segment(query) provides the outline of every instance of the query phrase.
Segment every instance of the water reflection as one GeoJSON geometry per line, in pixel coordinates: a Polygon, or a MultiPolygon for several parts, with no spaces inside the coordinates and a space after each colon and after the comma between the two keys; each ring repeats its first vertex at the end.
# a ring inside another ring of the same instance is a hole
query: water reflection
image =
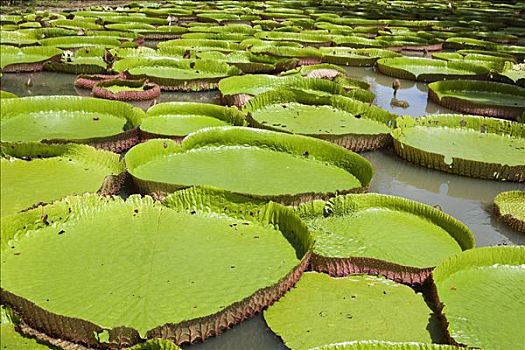
{"type": "Polygon", "coordinates": [[[229,350],[233,349],[254,350],[283,350],[288,348],[282,342],[279,337],[272,333],[267,326],[261,314],[236,326],[217,337],[211,338],[200,344],[195,344],[188,346],[184,346],[183,349],[188,350],[229,350]]]}
{"type": "Polygon", "coordinates": [[[392,82],[396,79],[379,73],[374,68],[368,67],[347,67],[346,69],[350,77],[357,79],[363,80],[371,85],[371,90],[376,96],[374,103],[383,108],[397,115],[408,115],[416,117],[423,116],[427,114],[450,113],[455,113],[446,108],[440,106],[428,100],[427,94],[428,90],[426,83],[400,79],[401,86],[396,95],[397,99],[406,101],[410,104],[408,108],[394,107],[390,104],[393,94],[392,82]]]}

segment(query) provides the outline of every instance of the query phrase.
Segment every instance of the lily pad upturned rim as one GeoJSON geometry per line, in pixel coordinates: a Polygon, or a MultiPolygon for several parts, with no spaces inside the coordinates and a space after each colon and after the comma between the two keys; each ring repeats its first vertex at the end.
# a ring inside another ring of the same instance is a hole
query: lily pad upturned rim
{"type": "Polygon", "coordinates": [[[447,114],[423,117],[416,120],[410,117],[401,117],[396,120],[396,128],[392,132],[394,148],[397,155],[406,160],[417,165],[450,173],[471,177],[504,181],[512,181],[521,182],[525,181],[525,164],[514,166],[457,158],[453,158],[451,165],[445,162],[445,155],[430,152],[410,146],[399,141],[398,139],[404,129],[418,126],[444,126],[452,128],[466,128],[478,130],[483,126],[486,132],[494,133],[502,135],[511,135],[519,137],[525,137],[525,128],[522,123],[498,119],[476,116],[447,114]]]}
{"type": "Polygon", "coordinates": [[[509,199],[522,198],[525,206],[525,191],[514,190],[516,191],[508,191],[499,193],[494,199],[494,212],[496,216],[500,218],[504,222],[514,229],[521,232],[525,233],[525,220],[515,217],[511,211],[506,210],[502,208],[504,202],[509,199]]]}
{"type": "Polygon", "coordinates": [[[122,79],[125,77],[121,74],[80,74],[75,78],[74,85],[75,87],[79,88],[92,90],[95,84],[102,81],[118,79],[122,79]]]}
{"type": "MultiPolygon", "coordinates": [[[[170,113],[192,115],[204,115],[218,119],[235,126],[246,126],[245,114],[237,108],[218,105],[208,103],[192,102],[167,102],[154,105],[146,111],[145,119],[161,115],[169,115],[170,113]]],[[[180,143],[187,135],[173,135],[159,134],[144,130],[139,126],[142,139],[148,139],[162,137],[172,139],[180,143]]]]}
{"type": "Polygon", "coordinates": [[[463,79],[487,79],[489,72],[488,68],[463,62],[450,62],[446,61],[421,58],[401,57],[397,57],[395,58],[380,58],[377,62],[377,67],[380,72],[386,75],[397,78],[427,82],[431,82],[439,80],[456,78],[463,79]],[[450,66],[454,68],[462,69],[470,71],[473,74],[459,74],[433,73],[416,75],[407,70],[391,65],[391,63],[397,61],[406,62],[406,64],[415,63],[423,63],[426,65],[435,65],[450,66]]]}
{"type": "Polygon", "coordinates": [[[1,99],[1,119],[8,118],[17,115],[17,111],[26,112],[30,109],[36,112],[56,109],[60,110],[72,108],[78,110],[85,108],[95,111],[114,112],[113,114],[119,117],[127,120],[126,130],[114,136],[72,140],[66,139],[60,139],[42,140],[41,143],[81,143],[119,153],[131,147],[138,142],[138,126],[144,115],[144,113],[140,108],[134,107],[124,102],[116,101],[107,101],[91,97],[71,96],[63,95],[65,96],[45,96],[23,97],[15,99],[1,99]]]}
{"type": "Polygon", "coordinates": [[[17,330],[21,328],[20,321],[16,314],[9,308],[3,305],[2,304],[0,311],[0,323],[1,327],[2,345],[5,349],[16,349],[15,347],[21,347],[26,350],[30,349],[33,350],[49,350],[48,346],[39,343],[31,337],[25,337],[17,330]],[[22,341],[24,345],[20,345],[22,341]]]}
{"type": "Polygon", "coordinates": [[[14,98],[18,98],[19,97],[15,94],[4,90],[0,90],[0,99],[14,98]]]}
{"type": "MultiPolygon", "coordinates": [[[[224,330],[256,314],[277,300],[296,283],[308,266],[311,239],[306,227],[295,214],[292,209],[276,203],[260,201],[212,188],[194,187],[166,196],[161,203],[149,197],[142,198],[138,195],[133,195],[125,200],[119,197],[101,197],[90,194],[73,196],[2,219],[1,250],[8,249],[11,241],[22,239],[26,232],[40,229],[46,226],[47,221],[51,223],[62,223],[76,220],[87,212],[98,212],[108,206],[120,204],[168,207],[192,214],[196,212],[213,213],[249,221],[272,225],[282,233],[284,237],[296,251],[299,262],[290,272],[280,278],[277,283],[259,289],[252,294],[227,306],[217,313],[176,323],[161,324],[145,333],[147,339],[168,339],[179,345],[204,340],[208,337],[218,335],[224,330]],[[44,214],[46,219],[42,220],[44,214]]],[[[97,348],[110,345],[124,347],[135,345],[141,341],[138,331],[129,327],[104,328],[87,320],[55,314],[26,299],[3,288],[0,292],[4,303],[15,311],[28,326],[37,331],[36,335],[41,334],[71,342],[97,348]],[[108,340],[101,340],[98,335],[104,333],[108,336],[108,340]]]]}
{"type": "MultiPolygon", "coordinates": [[[[327,105],[355,114],[360,114],[364,118],[374,120],[382,123],[389,127],[395,124],[396,116],[376,106],[353,99],[336,95],[316,98],[304,93],[300,89],[295,89],[292,84],[290,87],[285,85],[275,90],[264,93],[251,99],[244,105],[244,109],[247,113],[247,121],[253,127],[288,133],[292,132],[260,123],[252,117],[252,113],[258,109],[263,108],[264,106],[278,103],[295,102],[314,105],[327,105]]],[[[338,135],[316,134],[304,134],[308,136],[323,139],[357,152],[378,149],[386,146],[391,143],[391,138],[389,133],[384,133],[373,135],[366,135],[355,133],[338,135]]]]}
{"type": "MultiPolygon", "coordinates": [[[[339,192],[344,193],[362,192],[366,191],[373,175],[373,169],[368,160],[358,154],[328,142],[305,136],[287,134],[266,130],[232,126],[226,126],[201,129],[188,135],[180,144],[170,139],[154,139],[135,146],[125,156],[127,170],[142,193],[148,193],[162,196],[166,194],[190,187],[139,179],[133,175],[133,171],[140,165],[170,154],[183,152],[208,146],[227,145],[238,145],[260,147],[301,156],[308,152],[309,157],[329,163],[344,169],[355,176],[361,183],[361,187],[339,192]]],[[[261,196],[252,194],[238,193],[242,195],[263,200],[270,200],[288,205],[296,204],[315,199],[327,199],[333,196],[337,193],[312,193],[272,195],[261,196]]]]}
{"type": "MultiPolygon", "coordinates": [[[[34,158],[69,157],[82,159],[86,162],[107,169],[108,173],[98,189],[97,193],[103,196],[118,194],[125,180],[127,175],[124,162],[120,160],[118,155],[109,151],[97,149],[87,145],[70,143],[62,144],[26,143],[0,143],[0,153],[2,158],[13,159],[30,160],[34,158]]],[[[40,205],[41,203],[33,203],[33,205],[40,205]]],[[[31,209],[31,207],[21,209],[24,210],[31,209]]]]}
{"type": "Polygon", "coordinates": [[[354,341],[350,342],[346,342],[326,345],[318,347],[312,348],[309,350],[385,350],[383,349],[390,350],[449,350],[460,349],[457,347],[452,345],[409,342],[400,342],[378,341],[354,341]]]}
{"type": "Polygon", "coordinates": [[[457,342],[453,337],[451,332],[454,328],[447,319],[447,302],[440,297],[440,286],[448,277],[465,268],[480,266],[515,265],[525,265],[525,247],[521,246],[491,246],[489,247],[483,247],[467,250],[459,254],[450,257],[437,266],[432,272],[430,279],[430,296],[431,300],[438,309],[439,315],[445,325],[445,335],[449,343],[455,345],[465,345],[457,342]]]}
{"type": "Polygon", "coordinates": [[[385,49],[375,48],[369,48],[359,49],[347,47],[332,47],[328,48],[321,48],[323,55],[323,61],[332,64],[351,66],[359,66],[363,67],[370,66],[374,66],[379,58],[396,57],[401,57],[401,55],[397,52],[385,49]],[[348,52],[348,55],[340,54],[337,52],[348,52]]]}
{"type": "Polygon", "coordinates": [[[20,54],[17,54],[17,62],[5,65],[1,69],[2,73],[36,72],[42,70],[44,66],[44,63],[50,60],[58,60],[63,50],[54,47],[32,46],[17,48],[11,47],[2,47],[2,50],[9,50],[16,51],[25,55],[33,55],[37,56],[26,60],[21,59],[20,54]]]}
{"type": "Polygon", "coordinates": [[[197,60],[155,57],[143,58],[129,57],[118,61],[113,64],[113,69],[119,73],[123,73],[128,77],[134,79],[147,79],[159,85],[161,90],[174,91],[200,91],[216,89],[220,80],[227,77],[240,74],[241,70],[234,66],[231,66],[226,63],[206,60],[196,59],[197,60]],[[130,74],[127,70],[137,67],[143,67],[145,66],[164,66],[190,70],[193,69],[201,69],[205,71],[221,72],[221,77],[209,78],[184,79],[159,77],[149,74],[130,74]]]}
{"type": "Polygon", "coordinates": [[[151,100],[159,97],[161,93],[159,85],[151,83],[144,79],[134,80],[117,79],[110,80],[104,80],[95,84],[92,90],[93,96],[110,100],[129,101],[138,101],[151,100]],[[136,87],[138,88],[143,87],[143,91],[126,91],[112,92],[106,88],[112,86],[121,86],[136,87]]]}
{"type": "MultiPolygon", "coordinates": [[[[475,245],[475,238],[467,226],[453,217],[437,209],[423,203],[396,196],[371,193],[364,194],[349,194],[332,198],[327,201],[314,201],[302,204],[295,208],[300,218],[323,217],[329,217],[334,211],[334,207],[341,206],[358,210],[382,206],[380,207],[414,213],[423,216],[449,233],[463,250],[472,249],[475,245]]],[[[422,285],[430,274],[434,266],[422,268],[399,264],[380,259],[355,256],[343,257],[325,256],[316,252],[314,243],[311,260],[311,266],[314,271],[323,272],[335,277],[342,277],[351,274],[358,274],[381,275],[396,282],[411,285],[422,285]]]]}
{"type": "Polygon", "coordinates": [[[477,91],[497,92],[501,93],[512,94],[525,101],[525,88],[507,84],[488,81],[462,80],[447,80],[434,82],[428,85],[428,96],[432,101],[449,109],[468,114],[482,115],[484,116],[515,120],[519,120],[525,111],[525,107],[517,107],[510,105],[504,105],[491,103],[491,101],[481,102],[448,95],[447,91],[461,90],[462,91],[469,91],[472,95],[477,91]]]}

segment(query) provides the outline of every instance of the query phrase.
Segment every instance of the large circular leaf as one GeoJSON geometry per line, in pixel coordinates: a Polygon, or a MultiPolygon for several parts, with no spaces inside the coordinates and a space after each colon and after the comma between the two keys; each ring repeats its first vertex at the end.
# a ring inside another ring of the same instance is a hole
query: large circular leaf
{"type": "Polygon", "coordinates": [[[399,57],[395,58],[382,58],[377,61],[377,66],[379,71],[384,74],[398,78],[422,81],[429,82],[446,79],[461,78],[485,78],[489,73],[488,69],[482,66],[474,65],[462,62],[450,62],[446,61],[421,58],[399,57]]]}
{"type": "Polygon", "coordinates": [[[429,93],[429,98],[435,102],[448,108],[460,112],[501,118],[518,120],[525,111],[525,88],[496,82],[478,81],[448,80],[450,81],[441,81],[432,83],[428,85],[429,93]]]}
{"type": "Polygon", "coordinates": [[[525,294],[525,247],[487,247],[467,251],[446,260],[435,269],[432,275],[436,287],[438,302],[443,304],[442,312],[448,324],[448,332],[453,341],[470,347],[486,349],[517,349],[523,346],[525,339],[523,333],[525,326],[525,302],[523,298],[525,294]]]}
{"type": "Polygon", "coordinates": [[[380,274],[399,282],[417,284],[423,283],[433,267],[449,256],[474,246],[474,237],[465,225],[444,213],[424,204],[398,197],[376,194],[338,196],[326,202],[316,201],[303,204],[297,208],[297,212],[310,229],[315,239],[312,264],[314,269],[336,276],[342,276],[352,273],[380,274]]]}
{"type": "Polygon", "coordinates": [[[18,48],[10,46],[0,46],[0,67],[3,72],[37,71],[42,70],[44,62],[56,56],[61,54],[62,50],[52,47],[34,47],[18,48]]]}
{"type": "Polygon", "coordinates": [[[167,90],[194,91],[207,90],[216,88],[220,79],[233,75],[239,74],[240,70],[223,62],[217,62],[205,60],[191,60],[162,57],[129,57],[116,62],[112,67],[118,72],[126,72],[130,77],[139,78],[146,78],[160,85],[162,89],[167,90]]]}
{"type": "Polygon", "coordinates": [[[122,178],[125,173],[124,164],[119,161],[118,155],[106,151],[98,150],[88,146],[71,144],[67,145],[18,144],[16,145],[2,145],[1,172],[1,216],[9,215],[42,202],[47,203],[64,197],[68,195],[99,191],[103,194],[116,194],[120,187],[122,178]]]}
{"type": "Polygon", "coordinates": [[[405,159],[418,165],[467,176],[499,180],[518,181],[525,181],[525,159],[522,154],[525,147],[525,126],[520,123],[480,117],[463,115],[440,115],[426,117],[415,120],[409,117],[401,118],[396,121],[397,128],[392,133],[396,153],[405,159]]]}
{"type": "Polygon", "coordinates": [[[86,143],[105,148],[119,151],[128,148],[137,141],[135,130],[145,112],[128,104],[116,101],[108,101],[92,98],[72,96],[39,96],[14,99],[1,99],[1,141],[13,143],[22,142],[65,142],[86,143]]]}
{"type": "Polygon", "coordinates": [[[147,197],[132,196],[126,200],[88,195],[81,197],[69,197],[62,201],[2,219],[2,301],[17,310],[23,321],[49,335],[98,347],[107,341],[117,346],[132,345],[144,337],[163,337],[181,343],[204,339],[254,314],[281,296],[298,278],[309,262],[304,257],[310,245],[310,239],[306,228],[294,214],[292,210],[276,204],[260,204],[241,197],[199,190],[191,190],[168,197],[162,204],[147,197]]]}
{"type": "Polygon", "coordinates": [[[325,139],[355,151],[362,151],[380,148],[390,143],[390,127],[394,122],[395,116],[376,106],[340,96],[313,96],[300,90],[286,91],[283,86],[281,89],[260,95],[248,101],[245,107],[250,125],[261,128],[284,132],[311,136],[325,139]]]}
{"type": "Polygon", "coordinates": [[[290,203],[315,198],[325,198],[341,192],[361,191],[371,181],[372,169],[367,160],[352,152],[327,142],[306,137],[238,127],[217,127],[202,130],[189,135],[180,145],[170,140],[153,140],[134,147],[126,155],[127,168],[142,192],[168,192],[195,185],[206,185],[219,187],[228,191],[290,203]],[[325,179],[320,183],[319,178],[325,179]]]}
{"type": "Polygon", "coordinates": [[[147,138],[156,137],[166,137],[180,140],[189,134],[202,128],[219,126],[234,125],[241,126],[245,124],[244,113],[240,112],[237,108],[220,106],[211,104],[187,102],[172,102],[158,104],[148,109],[146,116],[140,126],[141,134],[147,138]]]}
{"type": "Polygon", "coordinates": [[[382,278],[362,275],[334,278],[322,273],[309,272],[304,274],[295,287],[276,303],[265,311],[264,316],[271,329],[280,336],[288,347],[295,350],[311,348],[346,341],[373,341],[412,342],[431,343],[431,336],[427,329],[431,311],[420,294],[416,294],[410,287],[382,278]]]}

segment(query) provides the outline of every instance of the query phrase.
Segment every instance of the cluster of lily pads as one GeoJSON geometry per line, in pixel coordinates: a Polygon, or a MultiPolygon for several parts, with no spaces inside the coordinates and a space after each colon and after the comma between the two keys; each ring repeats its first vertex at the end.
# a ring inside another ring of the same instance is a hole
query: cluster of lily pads
{"type": "MultiPolygon", "coordinates": [[[[18,97],[2,90],[0,105],[1,137],[1,329],[3,349],[178,349],[179,345],[206,340],[262,311],[269,328],[291,349],[514,349],[524,344],[525,247],[477,247],[469,227],[439,209],[404,198],[366,192],[375,173],[369,161],[357,152],[393,147],[397,155],[417,165],[465,176],[501,181],[525,182],[525,69],[524,5],[469,1],[463,3],[395,1],[311,2],[291,1],[244,2],[240,1],[133,3],[117,7],[1,14],[0,52],[2,75],[45,70],[77,74],[74,86],[90,90],[95,97],[65,96],[18,97]],[[429,81],[429,99],[464,114],[399,117],[373,104],[375,97],[365,82],[349,78],[345,66],[367,66],[394,78],[429,81]],[[163,91],[199,91],[219,89],[222,105],[191,102],[154,103],[146,111],[122,101],[162,98],[163,91]],[[436,340],[430,330],[436,319],[445,337],[436,340]],[[125,180],[133,183],[133,194],[119,197],[125,180]],[[432,58],[407,56],[407,51],[425,56],[432,52],[432,58]],[[144,45],[151,40],[159,40],[155,49],[144,45]]],[[[494,213],[513,228],[525,232],[525,191],[509,191],[494,198],[494,213]]]]}

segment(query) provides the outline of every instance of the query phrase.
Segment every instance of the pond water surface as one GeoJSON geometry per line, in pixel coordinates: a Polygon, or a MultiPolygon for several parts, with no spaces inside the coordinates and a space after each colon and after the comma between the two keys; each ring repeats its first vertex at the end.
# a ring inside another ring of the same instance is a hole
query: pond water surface
{"type": "MultiPolygon", "coordinates": [[[[432,205],[439,205],[442,210],[464,222],[474,233],[478,246],[525,244],[525,235],[513,231],[492,216],[492,200],[499,192],[518,189],[525,190],[525,184],[499,182],[487,180],[482,180],[448,174],[416,166],[397,157],[391,149],[364,153],[364,156],[370,160],[375,170],[375,175],[370,188],[370,192],[398,195],[432,205]]],[[[371,68],[361,68],[347,67],[350,77],[361,79],[369,83],[376,96],[375,104],[398,115],[408,115],[416,117],[438,113],[452,113],[451,111],[427,101],[427,89],[426,84],[401,79],[401,87],[397,94],[398,99],[407,101],[410,105],[406,109],[391,106],[393,78],[377,73],[371,68]]],[[[268,329],[261,315],[248,320],[217,337],[209,339],[204,343],[183,347],[192,350],[261,349],[286,349],[279,338],[268,329]]],[[[21,96],[34,95],[89,95],[90,91],[77,89],[73,87],[74,75],[46,72],[30,74],[4,74],[1,80],[1,88],[21,96]],[[31,75],[33,86],[29,91],[24,84],[31,75]]],[[[180,101],[191,101],[219,103],[219,96],[217,92],[192,93],[163,93],[157,102],[180,101]]],[[[442,337],[437,327],[433,327],[432,332],[437,341],[442,337]]],[[[153,103],[148,102],[136,104],[145,110],[153,103]]],[[[133,191],[129,186],[123,193],[129,193],[133,191]]]]}

